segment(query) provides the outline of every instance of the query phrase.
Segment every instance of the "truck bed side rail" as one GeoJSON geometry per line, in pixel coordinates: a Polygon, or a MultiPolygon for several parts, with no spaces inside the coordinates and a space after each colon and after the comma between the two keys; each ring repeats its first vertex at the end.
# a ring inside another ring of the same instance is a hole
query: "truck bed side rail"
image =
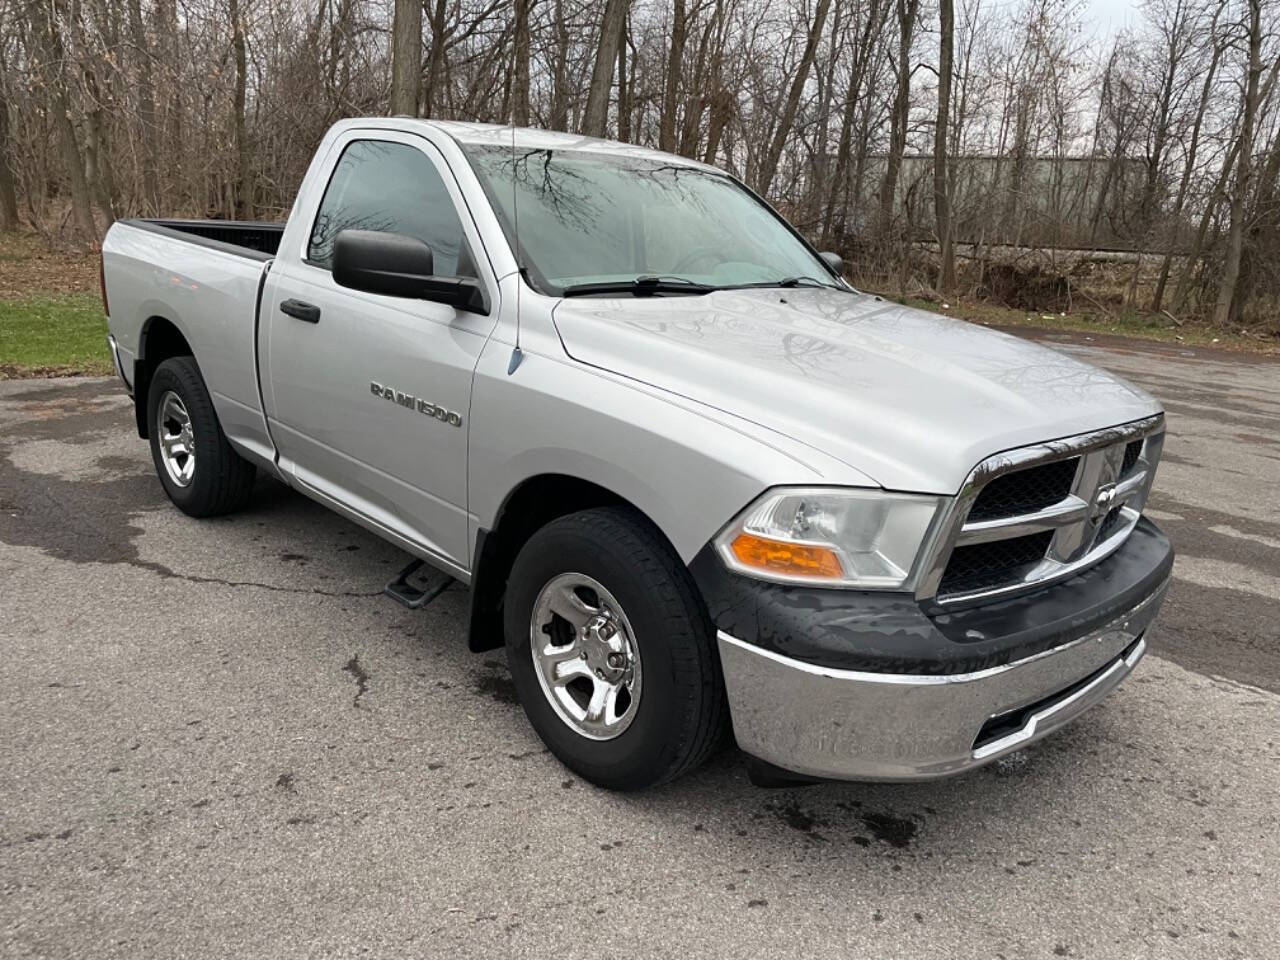
{"type": "Polygon", "coordinates": [[[284,230],[284,224],[252,221],[232,221],[201,219],[161,219],[135,218],[121,221],[130,226],[179,238],[186,241],[257,260],[267,261],[276,255],[284,230]]]}

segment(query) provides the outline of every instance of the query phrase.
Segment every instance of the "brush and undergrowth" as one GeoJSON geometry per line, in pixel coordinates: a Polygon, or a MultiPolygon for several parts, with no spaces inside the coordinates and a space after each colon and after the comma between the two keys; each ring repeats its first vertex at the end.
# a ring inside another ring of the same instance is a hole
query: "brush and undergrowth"
{"type": "MultiPolygon", "coordinates": [[[[1155,312],[1130,305],[1144,302],[1143,291],[1155,278],[1140,273],[1137,297],[1132,296],[1132,264],[1091,262],[1087,269],[1049,270],[1038,264],[1003,263],[985,266],[979,277],[970,264],[961,268],[955,296],[939,297],[930,282],[928,266],[905,277],[898,271],[857,269],[858,259],[850,257],[852,281],[861,289],[879,293],[898,302],[998,328],[1131,337],[1167,343],[1230,349],[1256,354],[1280,356],[1280,342],[1266,316],[1240,329],[1226,330],[1212,326],[1193,312],[1180,317],[1166,311],[1155,312]]],[[[107,326],[98,291],[98,252],[50,249],[36,233],[0,234],[0,379],[40,376],[107,375],[112,370],[106,343],[107,326]]]]}
{"type": "MultiPolygon", "coordinates": [[[[896,263],[888,269],[875,269],[878,259],[874,254],[849,260],[870,266],[852,270],[854,285],[895,301],[994,327],[1043,332],[1119,336],[1179,345],[1204,346],[1280,357],[1280,305],[1256,297],[1239,325],[1225,328],[1211,324],[1202,289],[1183,292],[1176,314],[1167,308],[1149,310],[1162,265],[1159,257],[1084,251],[1009,250],[981,261],[959,257],[953,295],[938,295],[936,253],[926,248],[912,252],[908,271],[896,263]]],[[[1176,271],[1166,284],[1165,304],[1175,299],[1176,271]]]]}

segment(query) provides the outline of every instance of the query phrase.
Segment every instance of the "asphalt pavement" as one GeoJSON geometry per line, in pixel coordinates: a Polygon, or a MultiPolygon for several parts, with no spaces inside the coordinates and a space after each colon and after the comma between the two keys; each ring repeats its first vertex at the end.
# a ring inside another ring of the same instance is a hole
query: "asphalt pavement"
{"type": "Polygon", "coordinates": [[[217,521],[192,521],[168,505],[134,426],[130,402],[110,379],[0,382],[0,957],[449,957],[1260,957],[1280,957],[1280,365],[1224,353],[1067,336],[1057,342],[1152,389],[1167,406],[1169,436],[1150,511],[1178,546],[1174,583],[1144,663],[1105,703],[1045,742],[972,775],[928,785],[835,784],[767,792],[751,786],[734,751],[674,784],[639,795],[607,794],[573,777],[541,747],[519,708],[501,656],[466,651],[466,590],[455,585],[422,611],[408,611],[380,594],[407,556],[277,484],[262,480],[249,510],[217,521]]]}

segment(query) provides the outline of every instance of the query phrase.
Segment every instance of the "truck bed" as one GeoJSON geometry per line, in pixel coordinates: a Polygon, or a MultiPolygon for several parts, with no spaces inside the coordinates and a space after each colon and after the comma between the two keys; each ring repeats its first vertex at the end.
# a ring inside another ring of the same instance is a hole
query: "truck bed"
{"type": "Polygon", "coordinates": [[[123,221],[131,226],[172,236],[194,243],[264,261],[274,257],[278,249],[285,226],[281,223],[254,221],[234,221],[203,219],[157,219],[135,218],[123,221]]]}
{"type": "Polygon", "coordinates": [[[280,243],[284,228],[277,224],[203,220],[137,219],[116,221],[108,231],[103,243],[103,277],[111,330],[123,369],[132,375],[128,381],[146,389],[137,379],[135,361],[147,355],[146,338],[157,320],[164,322],[159,329],[174,329],[198,360],[226,437],[253,454],[269,450],[257,378],[257,306],[265,272],[280,243]]]}

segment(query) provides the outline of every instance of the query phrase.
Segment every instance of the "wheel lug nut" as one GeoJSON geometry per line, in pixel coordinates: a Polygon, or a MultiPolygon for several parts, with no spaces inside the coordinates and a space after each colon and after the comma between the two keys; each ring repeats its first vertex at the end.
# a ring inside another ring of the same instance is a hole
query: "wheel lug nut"
{"type": "Polygon", "coordinates": [[[610,653],[607,660],[609,667],[617,669],[622,668],[625,664],[625,658],[623,654],[619,653],[610,653]]]}
{"type": "Polygon", "coordinates": [[[596,677],[599,679],[603,679],[604,677],[603,671],[598,668],[595,672],[596,677]]]}

